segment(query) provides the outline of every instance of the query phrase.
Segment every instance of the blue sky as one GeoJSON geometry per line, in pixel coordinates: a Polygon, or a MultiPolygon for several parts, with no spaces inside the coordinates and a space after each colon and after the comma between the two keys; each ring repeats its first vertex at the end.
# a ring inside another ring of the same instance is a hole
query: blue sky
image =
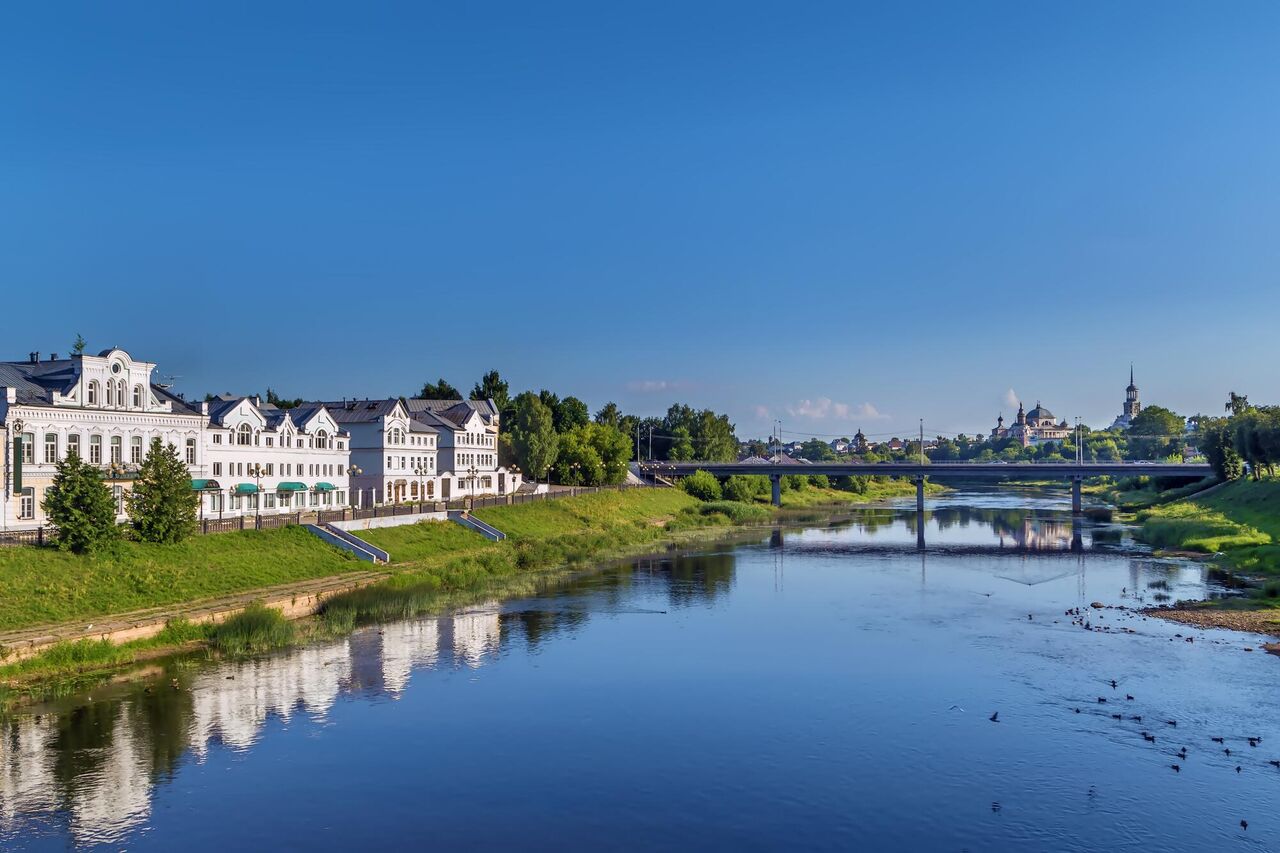
{"type": "Polygon", "coordinates": [[[289,395],[336,397],[410,393],[441,374],[464,389],[494,366],[518,389],[544,387],[649,415],[678,400],[731,412],[741,435],[766,434],[775,417],[794,433],[888,432],[986,430],[1015,397],[1103,426],[1118,412],[1131,360],[1145,399],[1186,412],[1219,410],[1229,388],[1263,402],[1280,400],[1272,330],[1280,308],[1280,61],[1280,6],[1272,3],[972,3],[308,4],[32,4],[7,10],[0,40],[0,273],[4,286],[6,358],[67,349],[75,333],[156,362],[190,394],[275,388],[289,395]]]}

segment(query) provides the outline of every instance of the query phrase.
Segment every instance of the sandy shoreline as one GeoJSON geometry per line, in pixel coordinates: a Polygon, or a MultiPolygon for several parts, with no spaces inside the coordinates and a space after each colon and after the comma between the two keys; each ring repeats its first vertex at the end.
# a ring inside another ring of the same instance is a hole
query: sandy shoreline
{"type": "Polygon", "coordinates": [[[1167,607],[1155,607],[1144,609],[1143,614],[1204,628],[1218,628],[1280,637],[1280,610],[1269,609],[1261,610],[1235,610],[1223,609],[1202,604],[1186,603],[1167,607]]]}

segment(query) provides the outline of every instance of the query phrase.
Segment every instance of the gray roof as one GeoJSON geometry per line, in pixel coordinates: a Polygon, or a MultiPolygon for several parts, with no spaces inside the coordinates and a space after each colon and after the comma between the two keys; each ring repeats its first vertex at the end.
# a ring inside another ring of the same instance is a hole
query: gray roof
{"type": "Polygon", "coordinates": [[[435,400],[413,398],[404,400],[411,415],[428,413],[443,417],[452,422],[454,426],[462,424],[470,415],[472,411],[479,413],[487,424],[492,424],[499,413],[492,400],[435,400]]]}
{"type": "Polygon", "coordinates": [[[298,408],[324,406],[337,423],[366,423],[380,420],[393,412],[399,401],[398,397],[373,400],[314,401],[304,403],[298,408]]]}

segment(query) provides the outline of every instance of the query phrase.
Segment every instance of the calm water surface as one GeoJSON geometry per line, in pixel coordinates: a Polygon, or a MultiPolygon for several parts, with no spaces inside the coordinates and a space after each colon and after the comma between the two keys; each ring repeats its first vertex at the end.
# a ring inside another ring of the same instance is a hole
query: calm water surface
{"type": "Polygon", "coordinates": [[[1218,594],[1199,565],[1135,554],[1118,528],[1086,526],[1076,553],[1065,495],[958,492],[931,502],[924,553],[917,552],[915,518],[905,510],[870,511],[839,525],[789,530],[742,545],[677,558],[636,561],[536,598],[472,607],[462,614],[368,628],[342,641],[246,662],[174,666],[151,684],[110,687],[5,722],[0,747],[0,845],[7,849],[347,849],[400,846],[451,848],[814,848],[928,850],[1154,850],[1280,849],[1280,746],[1276,659],[1257,651],[1259,636],[1194,630],[1088,604],[1128,605],[1218,594]],[[1064,613],[1086,607],[1090,631],[1064,613]]]}

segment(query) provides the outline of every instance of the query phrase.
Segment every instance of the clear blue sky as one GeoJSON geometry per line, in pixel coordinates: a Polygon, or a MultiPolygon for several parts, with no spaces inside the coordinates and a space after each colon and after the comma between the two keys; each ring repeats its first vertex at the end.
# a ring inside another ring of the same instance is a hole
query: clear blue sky
{"type": "Polygon", "coordinates": [[[1103,426],[1118,412],[1132,359],[1145,400],[1186,412],[1219,410],[1229,388],[1280,403],[1274,328],[1280,312],[1280,5],[1273,3],[643,3],[312,3],[25,4],[7,9],[0,37],[0,262],[6,359],[67,348],[77,331],[96,349],[117,344],[177,375],[188,394],[273,387],[288,395],[336,397],[410,393],[440,374],[464,389],[494,366],[518,389],[544,387],[649,415],[678,400],[731,412],[741,435],[766,434],[774,416],[799,433],[895,432],[987,429],[1012,395],[1103,426]]]}

